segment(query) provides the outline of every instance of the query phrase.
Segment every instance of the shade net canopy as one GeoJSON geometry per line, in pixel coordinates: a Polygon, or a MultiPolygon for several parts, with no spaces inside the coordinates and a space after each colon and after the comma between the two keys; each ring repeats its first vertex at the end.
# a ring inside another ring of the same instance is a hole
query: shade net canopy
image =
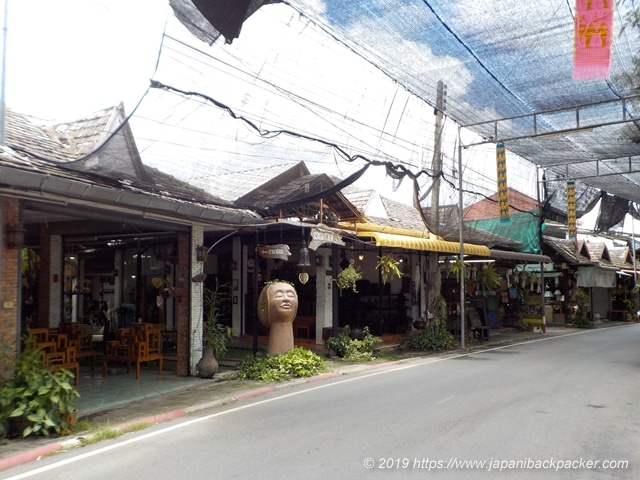
{"type": "MultiPolygon", "coordinates": [[[[169,23],[153,90],[135,116],[141,131],[155,130],[154,138],[142,136],[143,156],[156,166],[177,161],[166,145],[183,146],[180,169],[185,178],[202,177],[219,171],[271,163],[303,160],[321,172],[329,165],[344,177],[368,163],[381,167],[399,184],[405,180],[418,188],[417,198],[428,204],[434,177],[441,178],[440,204],[456,203],[458,127],[462,127],[463,187],[467,203],[495,192],[495,143],[504,141],[510,163],[509,184],[535,198],[539,182],[536,165],[545,170],[545,200],[552,211],[566,212],[565,180],[575,180],[579,207],[593,204],[601,192],[640,204],[640,130],[638,125],[640,76],[634,67],[640,47],[640,32],[633,22],[634,1],[618,0],[614,5],[610,73],[606,79],[572,80],[576,7],[575,1],[465,0],[314,0],[289,0],[254,6],[231,45],[221,41],[199,42],[178,22],[169,23]],[[435,152],[442,155],[442,173],[431,170],[435,152]],[[445,113],[441,133],[436,130],[436,110],[445,113]],[[181,132],[183,140],[173,140],[169,128],[181,132]],[[160,105],[169,106],[170,115],[159,114],[160,105]],[[439,102],[438,84],[444,85],[444,96],[439,102]]],[[[190,1],[171,2],[175,12],[190,1]]]]}

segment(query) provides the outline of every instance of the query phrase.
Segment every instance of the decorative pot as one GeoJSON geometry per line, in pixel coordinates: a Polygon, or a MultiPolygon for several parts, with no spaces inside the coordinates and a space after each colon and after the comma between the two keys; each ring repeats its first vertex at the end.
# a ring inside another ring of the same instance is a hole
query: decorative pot
{"type": "Polygon", "coordinates": [[[201,358],[196,365],[197,371],[198,376],[202,378],[211,379],[215,374],[218,371],[219,365],[213,353],[213,347],[205,347],[201,358]]]}
{"type": "Polygon", "coordinates": [[[421,330],[424,330],[426,327],[426,321],[424,320],[414,320],[413,323],[414,328],[421,330]]]}

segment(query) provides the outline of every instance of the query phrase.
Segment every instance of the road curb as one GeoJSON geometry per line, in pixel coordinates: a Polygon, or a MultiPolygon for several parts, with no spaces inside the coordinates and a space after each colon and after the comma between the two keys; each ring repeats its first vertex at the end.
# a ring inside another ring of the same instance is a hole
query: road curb
{"type": "Polygon", "coordinates": [[[19,465],[37,460],[42,457],[49,454],[63,450],[63,442],[57,442],[50,444],[41,446],[25,452],[22,452],[13,456],[0,460],[0,472],[19,465]]]}

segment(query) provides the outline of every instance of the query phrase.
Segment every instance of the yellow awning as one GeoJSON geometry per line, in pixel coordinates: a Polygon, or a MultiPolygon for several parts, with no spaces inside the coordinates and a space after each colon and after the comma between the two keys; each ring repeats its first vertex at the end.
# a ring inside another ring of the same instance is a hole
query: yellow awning
{"type": "Polygon", "coordinates": [[[340,221],[339,226],[346,230],[353,230],[357,232],[378,232],[387,234],[400,235],[411,237],[433,239],[442,239],[427,230],[421,231],[382,225],[371,223],[363,223],[341,222],[340,221]]]}
{"type": "MultiPolygon", "coordinates": [[[[411,249],[416,250],[440,252],[454,254],[460,254],[460,244],[457,242],[452,242],[439,239],[420,238],[411,236],[371,231],[357,231],[356,236],[363,238],[367,237],[375,239],[377,247],[390,247],[411,249]]],[[[464,243],[464,254],[490,257],[490,252],[489,247],[464,243]]]]}

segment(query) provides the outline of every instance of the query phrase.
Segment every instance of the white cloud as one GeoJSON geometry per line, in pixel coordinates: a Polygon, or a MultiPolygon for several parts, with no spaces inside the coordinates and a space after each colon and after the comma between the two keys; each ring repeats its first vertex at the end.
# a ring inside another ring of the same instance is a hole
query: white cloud
{"type": "Polygon", "coordinates": [[[127,108],[131,109],[145,91],[154,68],[167,10],[167,2],[162,0],[58,0],[26,0],[14,1],[9,1],[7,19],[6,104],[17,111],[43,118],[73,119],[124,101],[127,108]]]}

